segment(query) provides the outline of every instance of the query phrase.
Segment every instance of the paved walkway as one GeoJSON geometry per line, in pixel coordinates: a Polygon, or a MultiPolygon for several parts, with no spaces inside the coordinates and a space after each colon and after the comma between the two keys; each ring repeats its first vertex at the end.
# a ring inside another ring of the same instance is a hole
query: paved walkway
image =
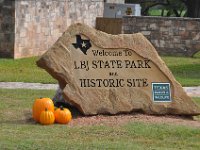
{"type": "Polygon", "coordinates": [[[11,89],[51,89],[56,90],[58,88],[58,84],[46,84],[36,83],[32,83],[16,82],[0,82],[0,88],[11,89]]]}
{"type": "MultiPolygon", "coordinates": [[[[35,83],[31,83],[15,82],[0,82],[0,88],[13,89],[49,89],[56,90],[58,88],[58,84],[47,84],[35,83]]],[[[200,86],[196,86],[198,87],[184,87],[184,89],[189,96],[194,97],[200,97],[200,86]]]]}

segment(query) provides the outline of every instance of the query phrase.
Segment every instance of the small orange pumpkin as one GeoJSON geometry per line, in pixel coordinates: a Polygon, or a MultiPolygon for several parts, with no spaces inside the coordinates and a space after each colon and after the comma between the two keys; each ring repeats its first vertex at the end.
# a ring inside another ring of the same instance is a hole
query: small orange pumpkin
{"type": "Polygon", "coordinates": [[[55,120],[54,114],[51,110],[50,112],[46,107],[44,112],[43,110],[40,115],[40,123],[44,125],[48,125],[53,124],[55,120]]]}
{"type": "Polygon", "coordinates": [[[46,107],[49,111],[55,112],[54,111],[54,106],[53,101],[49,98],[38,98],[40,99],[36,99],[34,102],[32,109],[32,115],[35,121],[38,122],[39,122],[40,118],[40,116],[41,112],[45,110],[46,107]]]}
{"type": "Polygon", "coordinates": [[[71,112],[68,110],[70,109],[64,108],[61,106],[60,108],[56,109],[54,113],[55,117],[55,122],[63,124],[66,124],[70,122],[72,118],[71,112]]]}

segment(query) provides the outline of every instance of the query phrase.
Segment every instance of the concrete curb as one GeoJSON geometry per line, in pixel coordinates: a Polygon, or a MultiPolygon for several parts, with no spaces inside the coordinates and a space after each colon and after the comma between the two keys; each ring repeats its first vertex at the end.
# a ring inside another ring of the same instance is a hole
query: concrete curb
{"type": "MultiPolygon", "coordinates": [[[[39,89],[43,90],[41,89],[53,90],[57,90],[58,88],[58,84],[48,84],[36,83],[32,83],[16,82],[0,82],[0,88],[7,89],[39,89]]],[[[192,97],[200,97],[200,86],[196,86],[198,87],[183,87],[187,94],[192,97]]]]}
{"type": "Polygon", "coordinates": [[[51,90],[49,89],[54,90],[56,90],[58,88],[58,84],[48,84],[36,83],[32,83],[16,82],[0,82],[0,88],[9,89],[46,89],[51,90]]]}

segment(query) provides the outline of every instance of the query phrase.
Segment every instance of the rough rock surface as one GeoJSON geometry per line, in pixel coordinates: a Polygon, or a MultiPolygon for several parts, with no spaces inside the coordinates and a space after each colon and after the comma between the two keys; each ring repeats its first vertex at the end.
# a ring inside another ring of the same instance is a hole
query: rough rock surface
{"type": "Polygon", "coordinates": [[[46,53],[37,61],[37,65],[50,73],[53,77],[57,79],[62,90],[65,101],[79,109],[79,111],[86,115],[107,114],[115,114],[132,112],[137,111],[141,111],[147,114],[160,114],[183,115],[196,115],[200,114],[200,110],[197,106],[185,92],[180,84],[176,80],[166,65],[161,59],[154,48],[148,40],[140,33],[128,35],[111,35],[101,32],[82,24],[74,24],[68,28],[68,29],[46,53]],[[169,83],[170,85],[166,87],[164,86],[164,91],[153,90],[153,83],[169,83]],[[163,98],[162,91],[166,97],[166,88],[171,88],[167,91],[170,101],[161,100],[156,102],[152,92],[160,98],[163,98]]]}

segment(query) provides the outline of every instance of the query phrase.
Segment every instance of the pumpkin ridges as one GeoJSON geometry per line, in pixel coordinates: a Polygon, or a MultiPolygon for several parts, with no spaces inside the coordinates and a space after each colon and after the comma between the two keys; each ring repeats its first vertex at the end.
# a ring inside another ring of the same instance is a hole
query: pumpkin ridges
{"type": "Polygon", "coordinates": [[[41,112],[45,110],[46,107],[49,111],[55,112],[54,111],[54,106],[53,101],[49,98],[39,98],[41,99],[36,99],[34,103],[32,108],[33,112],[32,115],[35,121],[39,122],[40,118],[40,116],[41,112]]]}
{"type": "Polygon", "coordinates": [[[55,118],[55,122],[63,124],[65,124],[69,123],[70,120],[71,122],[72,115],[71,117],[71,112],[66,108],[61,107],[55,110],[57,111],[54,112],[55,118]]]}
{"type": "Polygon", "coordinates": [[[54,114],[51,110],[50,112],[46,107],[44,112],[43,110],[40,115],[40,120],[39,120],[41,124],[45,125],[49,125],[54,123],[55,119],[54,114]]]}

